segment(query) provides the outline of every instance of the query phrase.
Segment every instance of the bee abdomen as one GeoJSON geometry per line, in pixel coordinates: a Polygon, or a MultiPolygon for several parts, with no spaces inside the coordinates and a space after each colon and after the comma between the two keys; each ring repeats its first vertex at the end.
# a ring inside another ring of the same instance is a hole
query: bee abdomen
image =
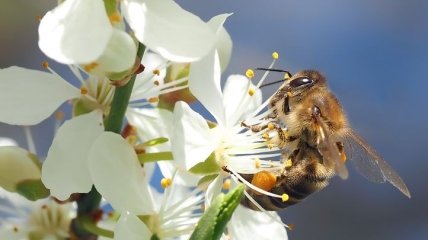
{"type": "MultiPolygon", "coordinates": [[[[287,194],[289,198],[285,202],[280,198],[270,196],[256,193],[251,190],[247,191],[251,198],[267,211],[277,211],[293,205],[301,201],[311,194],[323,188],[328,185],[329,178],[323,177],[316,177],[312,175],[306,175],[301,178],[297,183],[286,177],[279,182],[270,192],[279,195],[287,194]]],[[[244,206],[254,210],[260,211],[261,209],[255,204],[247,197],[246,197],[241,200],[241,204],[244,206]]]]}

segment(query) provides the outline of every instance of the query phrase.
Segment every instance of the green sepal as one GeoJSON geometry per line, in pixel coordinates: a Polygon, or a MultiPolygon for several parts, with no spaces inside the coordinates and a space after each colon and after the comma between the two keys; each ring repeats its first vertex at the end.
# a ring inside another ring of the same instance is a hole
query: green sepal
{"type": "Polygon", "coordinates": [[[93,110],[98,108],[97,104],[96,103],[89,100],[82,98],[80,98],[73,101],[73,107],[72,114],[73,112],[73,117],[75,117],[92,112],[93,110]]]}
{"type": "Polygon", "coordinates": [[[217,196],[210,207],[206,210],[203,216],[202,216],[190,238],[190,240],[218,240],[222,235],[227,224],[231,218],[234,211],[239,204],[244,192],[244,185],[240,183],[240,185],[225,195],[222,193],[217,196]]]}
{"type": "Polygon", "coordinates": [[[217,162],[215,158],[215,154],[213,153],[203,162],[201,162],[192,167],[189,171],[194,174],[199,174],[206,175],[218,173],[221,169],[217,162]]]}
{"type": "Polygon", "coordinates": [[[36,179],[38,180],[26,180],[19,182],[16,186],[16,192],[29,200],[34,201],[48,197],[50,195],[50,191],[44,186],[40,179],[36,179]]]}
{"type": "Polygon", "coordinates": [[[140,162],[140,163],[144,163],[160,161],[169,160],[173,160],[173,157],[172,152],[158,152],[154,153],[146,153],[138,154],[138,158],[140,162]]]}
{"type": "Polygon", "coordinates": [[[162,144],[169,141],[169,139],[164,137],[158,137],[160,138],[155,138],[148,141],[144,142],[140,144],[138,144],[138,147],[149,147],[157,145],[162,144]]]}
{"type": "Polygon", "coordinates": [[[197,186],[198,188],[202,189],[206,189],[211,182],[219,175],[217,174],[210,174],[212,175],[207,175],[203,177],[198,181],[197,186]]]}

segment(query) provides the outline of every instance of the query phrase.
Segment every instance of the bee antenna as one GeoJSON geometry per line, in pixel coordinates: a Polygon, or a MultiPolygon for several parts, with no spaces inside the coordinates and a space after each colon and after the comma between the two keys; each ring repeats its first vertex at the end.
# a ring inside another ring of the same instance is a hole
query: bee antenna
{"type": "Polygon", "coordinates": [[[286,73],[291,76],[291,73],[289,71],[280,69],[264,68],[256,68],[255,70],[267,71],[278,72],[286,73]]]}
{"type": "Polygon", "coordinates": [[[276,81],[264,84],[263,84],[259,87],[261,88],[272,85],[279,83],[284,81],[286,79],[279,79],[281,80],[276,80],[276,81]]]}
{"type": "Polygon", "coordinates": [[[283,79],[279,80],[269,83],[261,85],[260,88],[271,85],[276,84],[282,82],[288,78],[290,78],[292,75],[289,71],[280,69],[266,68],[256,68],[255,70],[267,71],[276,72],[280,72],[284,73],[285,77],[283,79]]]}

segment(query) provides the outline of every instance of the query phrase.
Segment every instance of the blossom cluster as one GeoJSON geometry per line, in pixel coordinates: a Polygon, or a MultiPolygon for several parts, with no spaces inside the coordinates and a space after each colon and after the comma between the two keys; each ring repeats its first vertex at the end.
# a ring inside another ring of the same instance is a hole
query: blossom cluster
{"type": "MultiPolygon", "coordinates": [[[[67,66],[80,85],[74,86],[44,62],[42,71],[14,66],[0,70],[0,122],[15,125],[22,125],[27,137],[29,149],[20,148],[13,140],[0,138],[0,185],[3,189],[0,194],[0,239],[84,239],[85,234],[100,235],[99,239],[188,239],[204,212],[221,192],[226,192],[236,186],[238,171],[256,168],[256,162],[280,156],[263,139],[264,132],[254,133],[243,127],[241,121],[257,122],[270,112],[263,112],[268,102],[263,102],[260,86],[266,75],[257,83],[252,82],[252,74],[227,76],[222,89],[222,73],[231,59],[232,41],[223,24],[232,14],[219,14],[206,22],[182,8],[173,0],[65,0],[41,18],[39,29],[39,48],[51,59],[67,66]],[[55,113],[57,121],[55,135],[46,156],[40,156],[35,149],[29,126],[38,124],[55,113]],[[64,121],[62,113],[56,110],[66,102],[71,105],[71,118],[64,121]],[[192,103],[196,98],[211,116],[201,116],[192,103]],[[96,203],[92,209],[85,208],[88,200],[96,203]]],[[[238,205],[221,239],[287,239],[287,233],[277,213],[251,210],[238,205]]]]}

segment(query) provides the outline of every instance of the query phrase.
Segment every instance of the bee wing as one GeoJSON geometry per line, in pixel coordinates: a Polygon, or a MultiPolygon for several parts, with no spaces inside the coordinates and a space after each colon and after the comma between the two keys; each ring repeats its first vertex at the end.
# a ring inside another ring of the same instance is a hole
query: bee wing
{"type": "Polygon", "coordinates": [[[345,139],[348,150],[351,154],[351,159],[353,164],[359,173],[369,180],[375,182],[380,183],[389,182],[395,187],[400,190],[403,194],[410,198],[410,193],[406,185],[399,175],[371,146],[366,143],[364,139],[355,132],[351,130],[349,130],[346,135],[346,139],[345,139]]]}
{"type": "Polygon", "coordinates": [[[340,153],[337,145],[327,133],[327,126],[320,120],[322,119],[317,119],[317,132],[318,130],[317,137],[318,149],[320,153],[323,157],[323,159],[327,165],[334,166],[335,171],[337,175],[343,179],[348,179],[349,174],[344,161],[342,161],[340,153]]]}

